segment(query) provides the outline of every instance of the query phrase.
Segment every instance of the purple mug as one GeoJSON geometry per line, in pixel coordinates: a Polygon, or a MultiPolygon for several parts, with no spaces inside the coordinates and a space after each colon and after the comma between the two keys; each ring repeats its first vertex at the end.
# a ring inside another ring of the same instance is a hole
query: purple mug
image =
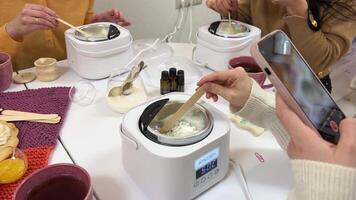
{"type": "Polygon", "coordinates": [[[54,200],[61,199],[72,200],[70,199],[93,200],[93,188],[90,176],[86,170],[76,165],[72,164],[53,164],[36,171],[29,176],[19,185],[14,194],[13,199],[14,200],[41,199],[49,199],[54,200]]]}
{"type": "Polygon", "coordinates": [[[13,68],[12,67],[11,57],[9,54],[0,52],[0,92],[7,90],[10,86],[12,81],[13,68]]]}
{"type": "Polygon", "coordinates": [[[249,56],[240,56],[238,57],[232,58],[229,62],[229,69],[234,69],[232,68],[240,67],[244,68],[244,69],[250,77],[254,79],[263,89],[265,89],[273,87],[273,85],[271,84],[264,85],[267,77],[266,76],[254,59],[253,57],[249,56]]]}

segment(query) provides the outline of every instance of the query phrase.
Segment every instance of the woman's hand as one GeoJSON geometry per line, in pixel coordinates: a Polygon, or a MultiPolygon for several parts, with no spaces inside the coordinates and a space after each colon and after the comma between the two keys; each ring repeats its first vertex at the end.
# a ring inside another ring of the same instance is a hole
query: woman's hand
{"type": "Polygon", "coordinates": [[[294,15],[302,17],[306,17],[308,16],[307,12],[308,6],[308,4],[306,0],[272,0],[272,3],[281,5],[285,7],[289,15],[294,15]]]}
{"type": "Polygon", "coordinates": [[[59,17],[54,11],[46,7],[41,5],[31,4],[26,4],[22,10],[15,19],[11,20],[6,26],[6,30],[10,36],[14,39],[19,39],[25,35],[34,31],[50,29],[58,27],[58,23],[55,19],[59,17]]]}
{"type": "Polygon", "coordinates": [[[280,120],[290,135],[291,139],[288,149],[288,154],[291,159],[301,159],[318,161],[341,165],[349,167],[356,167],[356,119],[350,118],[344,119],[341,123],[339,128],[340,132],[340,139],[337,146],[322,139],[318,134],[303,123],[300,119],[284,102],[281,97],[277,96],[276,107],[277,114],[280,120]]]}
{"type": "Polygon", "coordinates": [[[232,18],[237,19],[238,7],[238,1],[236,0],[206,0],[206,3],[208,7],[214,10],[224,17],[228,16],[229,11],[230,13],[232,18]]]}
{"type": "Polygon", "coordinates": [[[91,23],[100,22],[111,22],[117,24],[121,26],[126,26],[130,25],[130,21],[129,23],[124,17],[123,19],[123,14],[120,12],[115,8],[108,10],[102,13],[101,13],[94,15],[92,19],[91,18],[91,23]]]}
{"type": "Polygon", "coordinates": [[[244,106],[250,95],[251,90],[253,81],[244,70],[243,68],[240,67],[230,70],[216,72],[208,75],[204,77],[199,81],[197,85],[203,87],[206,92],[206,96],[208,99],[211,98],[215,101],[219,100],[218,99],[218,95],[229,101],[232,106],[239,110],[244,106]]]}

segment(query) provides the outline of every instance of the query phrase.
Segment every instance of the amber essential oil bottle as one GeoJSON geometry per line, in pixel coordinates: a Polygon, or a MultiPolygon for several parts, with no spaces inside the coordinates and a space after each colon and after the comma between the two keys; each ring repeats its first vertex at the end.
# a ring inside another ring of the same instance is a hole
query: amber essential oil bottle
{"type": "Polygon", "coordinates": [[[169,71],[170,88],[170,92],[174,92],[177,91],[177,76],[176,72],[177,74],[176,68],[170,68],[169,71]]]}
{"type": "Polygon", "coordinates": [[[167,71],[163,71],[161,72],[160,87],[160,94],[162,95],[166,94],[170,92],[170,85],[169,72],[167,71]]]}

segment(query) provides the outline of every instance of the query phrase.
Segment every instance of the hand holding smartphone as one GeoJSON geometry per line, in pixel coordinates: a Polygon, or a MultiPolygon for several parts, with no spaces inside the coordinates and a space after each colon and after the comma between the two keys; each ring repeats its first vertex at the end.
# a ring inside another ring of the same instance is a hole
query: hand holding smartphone
{"type": "Polygon", "coordinates": [[[339,127],[341,120],[346,117],[331,97],[329,93],[322,84],[319,79],[298,51],[292,42],[284,32],[277,30],[265,36],[258,42],[253,45],[251,49],[251,53],[261,68],[266,74],[278,91],[280,95],[288,105],[302,120],[306,124],[318,132],[322,138],[332,143],[337,144],[340,136],[339,127]]]}

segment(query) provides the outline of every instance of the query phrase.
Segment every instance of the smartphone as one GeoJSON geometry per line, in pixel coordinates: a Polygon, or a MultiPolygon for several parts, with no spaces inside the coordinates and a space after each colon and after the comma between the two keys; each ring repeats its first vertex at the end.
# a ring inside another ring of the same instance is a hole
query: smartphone
{"type": "Polygon", "coordinates": [[[337,144],[340,136],[339,129],[339,123],[346,117],[337,105],[319,79],[288,37],[283,31],[277,30],[267,35],[257,42],[252,45],[251,50],[251,54],[277,90],[279,94],[293,111],[300,117],[303,122],[320,134],[323,139],[332,143],[337,144]]]}

